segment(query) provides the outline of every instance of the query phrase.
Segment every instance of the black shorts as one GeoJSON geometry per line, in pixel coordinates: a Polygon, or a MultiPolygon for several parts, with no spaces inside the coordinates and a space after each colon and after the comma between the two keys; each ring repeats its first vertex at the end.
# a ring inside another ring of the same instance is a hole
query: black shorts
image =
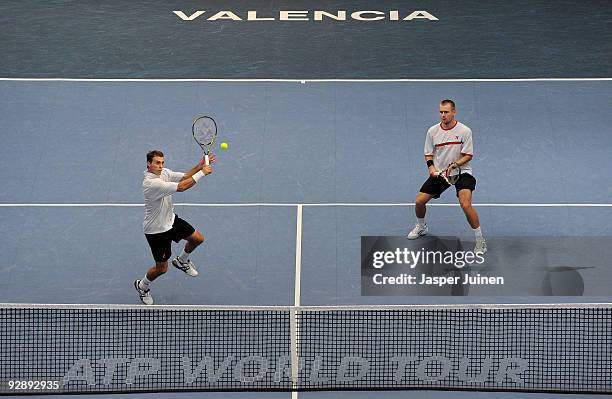
{"type": "Polygon", "coordinates": [[[179,242],[180,240],[185,239],[192,235],[196,230],[187,222],[175,215],[175,219],[172,228],[165,232],[154,234],[145,234],[147,240],[152,251],[153,257],[156,262],[164,262],[168,260],[172,254],[171,249],[171,241],[179,242]]]}
{"type": "MultiPolygon", "coordinates": [[[[425,193],[432,195],[434,199],[439,198],[442,193],[451,186],[441,177],[434,177],[430,176],[422,186],[419,191],[425,193]]],[[[476,186],[476,179],[470,174],[466,173],[462,173],[459,178],[455,185],[456,191],[456,195],[458,196],[459,191],[463,189],[469,189],[470,191],[474,191],[476,186]]]]}

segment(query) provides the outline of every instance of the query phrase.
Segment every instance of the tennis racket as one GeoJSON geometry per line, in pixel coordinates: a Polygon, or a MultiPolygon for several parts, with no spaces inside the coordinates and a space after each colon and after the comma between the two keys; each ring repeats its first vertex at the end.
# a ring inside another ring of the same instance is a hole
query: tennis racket
{"type": "Polygon", "coordinates": [[[439,176],[445,180],[449,185],[454,185],[459,179],[461,173],[461,169],[459,165],[457,163],[453,163],[447,166],[447,168],[440,172],[438,176],[439,176]],[[454,171],[458,171],[455,175],[450,173],[454,171]],[[455,165],[454,167],[452,166],[455,165]]]}
{"type": "Polygon", "coordinates": [[[205,165],[209,165],[209,153],[216,138],[217,132],[217,125],[213,118],[209,116],[201,116],[194,119],[192,129],[193,138],[202,149],[205,155],[205,165]]]}

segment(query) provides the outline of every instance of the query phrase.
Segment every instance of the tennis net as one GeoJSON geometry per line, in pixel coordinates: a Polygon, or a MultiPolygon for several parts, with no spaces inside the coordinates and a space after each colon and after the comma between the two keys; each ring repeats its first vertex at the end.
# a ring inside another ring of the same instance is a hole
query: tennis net
{"type": "Polygon", "coordinates": [[[499,390],[563,392],[612,392],[612,304],[514,305],[410,305],[310,307],[158,306],[0,304],[0,394],[191,391],[220,390],[301,390],[410,389],[499,390]]]}

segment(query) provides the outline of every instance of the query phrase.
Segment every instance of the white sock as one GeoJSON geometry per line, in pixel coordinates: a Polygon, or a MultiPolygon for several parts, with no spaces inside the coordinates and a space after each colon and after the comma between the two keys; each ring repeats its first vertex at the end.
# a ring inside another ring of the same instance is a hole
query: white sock
{"type": "Polygon", "coordinates": [[[478,238],[483,238],[483,234],[482,233],[480,225],[478,228],[474,229],[473,230],[475,234],[475,237],[478,238]]]}
{"type": "Polygon", "coordinates": [[[140,281],[139,288],[146,291],[147,290],[148,290],[151,283],[152,282],[148,279],[146,273],[145,275],[140,281]]]}
{"type": "Polygon", "coordinates": [[[425,226],[426,225],[425,218],[418,218],[417,216],[417,224],[421,226],[425,226]]]}
{"type": "Polygon", "coordinates": [[[184,250],[186,249],[183,249],[183,250],[179,256],[178,257],[179,261],[183,263],[187,262],[189,259],[189,255],[191,255],[184,250]]]}

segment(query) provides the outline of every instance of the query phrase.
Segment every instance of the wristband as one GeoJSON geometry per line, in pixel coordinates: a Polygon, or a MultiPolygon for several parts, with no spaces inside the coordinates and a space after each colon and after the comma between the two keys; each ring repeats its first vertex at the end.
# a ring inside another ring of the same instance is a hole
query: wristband
{"type": "Polygon", "coordinates": [[[199,179],[206,175],[204,175],[203,171],[199,170],[201,171],[199,171],[193,175],[192,174],[192,179],[197,183],[199,179]]]}
{"type": "Polygon", "coordinates": [[[431,166],[435,165],[434,164],[433,160],[427,160],[427,162],[426,163],[428,168],[431,166]]]}

